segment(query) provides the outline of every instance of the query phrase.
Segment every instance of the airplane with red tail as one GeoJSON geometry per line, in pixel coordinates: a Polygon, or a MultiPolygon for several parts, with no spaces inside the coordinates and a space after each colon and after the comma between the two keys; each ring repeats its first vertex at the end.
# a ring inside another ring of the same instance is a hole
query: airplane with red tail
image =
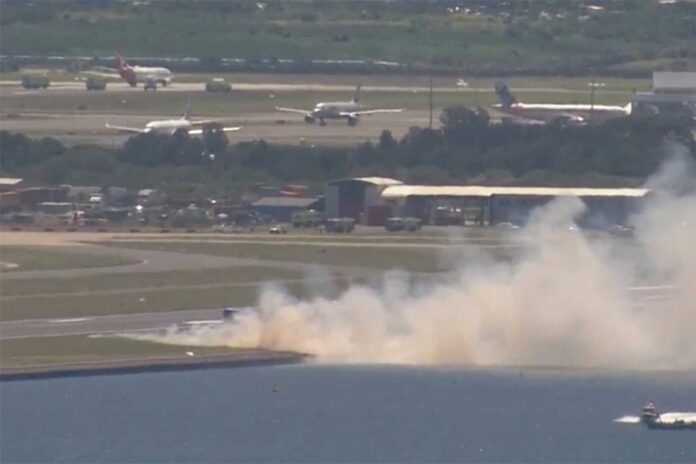
{"type": "Polygon", "coordinates": [[[121,51],[117,51],[118,69],[118,73],[122,79],[126,81],[131,87],[137,87],[138,83],[143,83],[145,90],[151,89],[155,91],[158,84],[164,87],[170,84],[173,78],[173,73],[168,68],[162,67],[157,67],[133,66],[129,65],[121,51]]]}

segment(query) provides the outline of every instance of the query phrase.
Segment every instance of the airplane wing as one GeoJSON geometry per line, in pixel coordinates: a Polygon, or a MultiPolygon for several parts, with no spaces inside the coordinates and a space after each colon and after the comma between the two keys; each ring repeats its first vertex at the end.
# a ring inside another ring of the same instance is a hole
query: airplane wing
{"type": "Polygon", "coordinates": [[[119,126],[111,125],[107,122],[106,127],[108,128],[124,132],[139,133],[144,133],[148,132],[145,129],[141,128],[136,128],[123,126],[119,126]]]}
{"type": "Polygon", "coordinates": [[[296,113],[306,115],[311,113],[311,111],[300,109],[281,107],[275,107],[276,111],[287,112],[296,113]]]}
{"type": "MultiPolygon", "coordinates": [[[[233,132],[238,131],[241,129],[241,125],[237,127],[225,127],[220,129],[224,132],[233,132]]],[[[204,130],[204,129],[200,128],[202,129],[192,129],[188,130],[188,134],[191,135],[202,135],[204,130]]]]}
{"type": "Polygon", "coordinates": [[[202,125],[215,124],[222,120],[222,119],[219,118],[217,119],[199,120],[195,121],[191,121],[191,124],[194,125],[202,125]]]}
{"type": "Polygon", "coordinates": [[[404,111],[404,107],[399,109],[380,109],[362,110],[351,112],[344,112],[340,113],[341,116],[348,117],[356,117],[365,115],[369,115],[385,113],[396,113],[404,111]]]}

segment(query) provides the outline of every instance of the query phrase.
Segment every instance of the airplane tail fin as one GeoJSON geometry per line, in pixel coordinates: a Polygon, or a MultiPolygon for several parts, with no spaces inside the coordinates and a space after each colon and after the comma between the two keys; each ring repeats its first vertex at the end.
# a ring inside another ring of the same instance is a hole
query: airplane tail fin
{"type": "Polygon", "coordinates": [[[129,68],[129,66],[123,54],[122,48],[119,45],[116,50],[116,54],[118,62],[118,68],[119,70],[123,70],[129,68]]]}
{"type": "Polygon", "coordinates": [[[353,98],[353,102],[356,103],[360,103],[361,99],[361,83],[358,83],[356,87],[355,93],[353,98]]]}
{"type": "Polygon", "coordinates": [[[517,102],[517,100],[511,92],[508,87],[506,83],[498,80],[495,84],[495,92],[498,98],[499,103],[503,107],[509,107],[517,102]]]}
{"type": "Polygon", "coordinates": [[[181,119],[186,120],[190,120],[192,113],[192,103],[190,97],[187,104],[187,105],[181,119]]]}

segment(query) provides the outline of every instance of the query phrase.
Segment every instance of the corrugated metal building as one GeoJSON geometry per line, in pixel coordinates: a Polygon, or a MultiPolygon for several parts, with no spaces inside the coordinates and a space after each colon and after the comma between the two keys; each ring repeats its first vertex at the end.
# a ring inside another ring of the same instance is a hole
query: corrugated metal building
{"type": "Polygon", "coordinates": [[[0,177],[0,192],[13,192],[20,188],[22,183],[23,183],[23,179],[19,178],[0,177]]]}
{"type": "Polygon", "coordinates": [[[440,186],[396,185],[385,188],[381,196],[394,207],[394,215],[419,217],[424,223],[437,224],[460,224],[473,223],[494,225],[501,222],[524,223],[533,209],[544,204],[557,197],[578,197],[584,201],[588,209],[582,220],[588,226],[600,226],[604,223],[618,224],[623,222],[639,201],[648,193],[648,189],[632,188],[576,188],[554,187],[440,186]]]}
{"type": "Polygon", "coordinates": [[[696,117],[696,72],[653,72],[653,87],[652,92],[635,92],[631,98],[632,114],[649,113],[676,114],[690,114],[696,117]]]}
{"type": "Polygon", "coordinates": [[[325,218],[353,218],[359,223],[373,225],[384,225],[384,219],[389,215],[388,207],[382,197],[382,193],[387,187],[402,185],[401,181],[395,179],[378,177],[361,177],[332,181],[327,184],[325,192],[325,218]]]}
{"type": "Polygon", "coordinates": [[[263,197],[250,205],[250,209],[262,215],[270,217],[275,220],[285,222],[290,221],[291,217],[294,212],[302,210],[317,209],[321,200],[314,198],[282,197],[263,197]]]}

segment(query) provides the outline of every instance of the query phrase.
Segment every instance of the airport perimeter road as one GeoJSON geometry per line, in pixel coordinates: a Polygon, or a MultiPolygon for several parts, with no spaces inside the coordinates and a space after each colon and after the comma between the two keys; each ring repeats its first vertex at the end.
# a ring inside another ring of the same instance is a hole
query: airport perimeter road
{"type": "Polygon", "coordinates": [[[217,323],[222,321],[221,309],[196,310],[127,314],[74,318],[36,319],[9,321],[0,323],[0,340],[33,337],[100,334],[116,333],[162,329],[176,324],[217,323]]]}
{"type": "MultiPolygon", "coordinates": [[[[302,83],[290,83],[268,82],[263,83],[239,82],[231,82],[234,90],[269,92],[353,92],[356,84],[302,83]]],[[[0,86],[9,90],[16,95],[40,92],[67,94],[85,92],[85,83],[81,81],[56,81],[51,83],[49,88],[44,90],[30,90],[24,89],[19,81],[11,81],[5,80],[0,82],[0,86]]],[[[430,90],[427,85],[411,85],[366,85],[361,88],[365,92],[411,92],[424,93],[430,90]]],[[[440,93],[492,93],[492,85],[476,87],[457,87],[453,78],[451,85],[434,87],[432,91],[440,93]]],[[[157,92],[184,92],[205,91],[205,82],[177,82],[175,77],[174,83],[166,87],[158,87],[157,92]]],[[[575,94],[579,90],[560,87],[525,87],[516,90],[520,93],[528,92],[541,93],[560,93],[575,94]]],[[[143,92],[142,85],[134,89],[124,82],[109,82],[105,92],[143,92]]],[[[625,90],[604,90],[598,91],[605,94],[626,94],[625,90]]]]}

